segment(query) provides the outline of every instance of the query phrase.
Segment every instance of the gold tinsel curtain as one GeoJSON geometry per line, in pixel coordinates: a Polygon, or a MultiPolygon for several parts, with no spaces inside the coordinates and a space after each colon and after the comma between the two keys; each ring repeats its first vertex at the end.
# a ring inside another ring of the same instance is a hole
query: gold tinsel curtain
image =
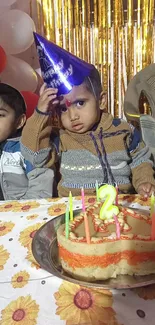
{"type": "Polygon", "coordinates": [[[95,65],[100,71],[104,89],[107,93],[108,101],[108,110],[116,116],[123,116],[122,107],[123,109],[124,94],[130,79],[140,70],[151,63],[155,61],[155,48],[154,6],[154,0],[75,0],[39,0],[37,4],[38,27],[37,31],[48,39],[83,59],[95,65]]]}

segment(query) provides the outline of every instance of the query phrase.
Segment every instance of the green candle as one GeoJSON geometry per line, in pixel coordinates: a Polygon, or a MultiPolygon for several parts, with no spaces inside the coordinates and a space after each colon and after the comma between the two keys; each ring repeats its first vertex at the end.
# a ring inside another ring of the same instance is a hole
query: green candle
{"type": "Polygon", "coordinates": [[[65,219],[65,235],[68,240],[69,237],[69,210],[70,209],[66,208],[65,219]]]}
{"type": "Polygon", "coordinates": [[[71,190],[69,193],[69,209],[70,217],[70,221],[73,221],[73,200],[71,190]]]}

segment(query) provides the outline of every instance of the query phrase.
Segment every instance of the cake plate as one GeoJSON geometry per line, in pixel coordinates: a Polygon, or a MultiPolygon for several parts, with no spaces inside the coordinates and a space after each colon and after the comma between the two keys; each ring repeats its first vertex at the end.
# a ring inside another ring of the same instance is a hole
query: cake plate
{"type": "MultiPolygon", "coordinates": [[[[78,284],[82,286],[98,288],[111,289],[126,289],[145,286],[150,285],[155,283],[155,274],[144,276],[127,276],[123,275],[103,281],[89,282],[78,280],[75,279],[65,272],[63,270],[60,264],[58,256],[58,252],[57,237],[56,233],[58,228],[61,224],[65,223],[65,216],[64,214],[54,218],[42,226],[36,233],[33,239],[32,244],[32,252],[36,260],[41,267],[50,273],[64,280],[78,284]]],[[[74,216],[78,215],[82,211],[80,210],[74,211],[74,216]]]]}

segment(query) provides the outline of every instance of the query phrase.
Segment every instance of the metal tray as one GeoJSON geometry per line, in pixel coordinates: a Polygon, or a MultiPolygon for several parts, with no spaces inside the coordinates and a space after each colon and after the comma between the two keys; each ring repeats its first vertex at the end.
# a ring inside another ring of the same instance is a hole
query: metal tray
{"type": "MultiPolygon", "coordinates": [[[[63,214],[51,220],[41,227],[36,233],[33,239],[32,244],[32,252],[36,260],[41,267],[50,273],[64,280],[78,284],[82,286],[99,288],[110,289],[125,289],[146,286],[155,283],[155,274],[144,276],[127,276],[123,275],[103,281],[89,282],[77,280],[75,279],[65,272],[63,270],[59,262],[58,253],[58,248],[57,241],[56,232],[59,226],[65,222],[65,215],[63,214]]],[[[81,212],[81,210],[74,211],[74,217],[81,212]]]]}

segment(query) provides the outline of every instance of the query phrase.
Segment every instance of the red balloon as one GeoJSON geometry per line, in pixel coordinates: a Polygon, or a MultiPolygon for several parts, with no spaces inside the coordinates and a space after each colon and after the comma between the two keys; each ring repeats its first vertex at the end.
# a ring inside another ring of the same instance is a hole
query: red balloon
{"type": "Polygon", "coordinates": [[[23,95],[27,108],[26,113],[26,117],[28,118],[33,114],[34,110],[37,106],[39,98],[40,97],[36,94],[28,91],[21,91],[22,96],[23,95]]]}
{"type": "Polygon", "coordinates": [[[5,69],[7,61],[7,57],[5,52],[3,48],[0,46],[0,73],[5,69]]]}

